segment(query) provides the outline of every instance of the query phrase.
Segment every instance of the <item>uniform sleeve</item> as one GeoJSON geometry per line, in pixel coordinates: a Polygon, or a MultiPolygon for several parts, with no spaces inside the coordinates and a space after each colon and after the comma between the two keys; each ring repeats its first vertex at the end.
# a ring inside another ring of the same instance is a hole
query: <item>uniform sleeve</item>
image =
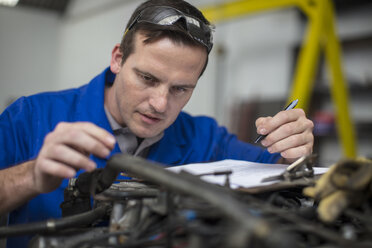
{"type": "Polygon", "coordinates": [[[272,154],[267,151],[267,150],[257,146],[241,141],[237,139],[236,135],[231,134],[223,127],[219,127],[217,131],[219,139],[218,144],[216,147],[216,152],[217,160],[228,159],[246,160],[248,161],[264,163],[276,163],[280,157],[280,154],[276,153],[272,154]]]}
{"type": "Polygon", "coordinates": [[[22,97],[15,102],[7,108],[4,111],[0,116],[0,159],[1,163],[0,166],[0,170],[24,161],[29,157],[29,146],[31,137],[28,131],[32,128],[31,123],[31,115],[32,111],[25,97],[22,97]]]}
{"type": "Polygon", "coordinates": [[[211,155],[210,161],[217,161],[227,159],[245,160],[248,161],[264,163],[276,163],[280,157],[280,154],[276,153],[272,154],[267,151],[267,150],[255,145],[250,144],[239,140],[236,135],[229,133],[225,127],[219,126],[215,120],[207,117],[201,117],[196,121],[200,123],[196,124],[202,129],[202,139],[204,140],[199,142],[208,141],[208,151],[211,155]]]}

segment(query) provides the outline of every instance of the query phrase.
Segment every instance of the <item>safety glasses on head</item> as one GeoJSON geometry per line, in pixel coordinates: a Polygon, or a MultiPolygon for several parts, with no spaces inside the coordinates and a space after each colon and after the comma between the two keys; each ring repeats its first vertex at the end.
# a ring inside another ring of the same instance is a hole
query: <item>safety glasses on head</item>
{"type": "Polygon", "coordinates": [[[185,30],[191,38],[203,45],[207,48],[208,54],[211,50],[213,45],[213,40],[212,33],[213,27],[204,23],[197,18],[186,14],[174,8],[167,6],[152,6],[144,9],[139,14],[130,24],[127,29],[126,32],[130,30],[138,23],[145,22],[158,25],[165,26],[169,26],[181,21],[185,30]]]}

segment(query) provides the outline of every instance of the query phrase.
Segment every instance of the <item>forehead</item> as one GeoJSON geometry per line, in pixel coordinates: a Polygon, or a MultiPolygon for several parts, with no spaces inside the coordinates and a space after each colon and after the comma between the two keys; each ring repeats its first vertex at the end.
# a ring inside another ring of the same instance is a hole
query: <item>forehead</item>
{"type": "Polygon", "coordinates": [[[142,32],[135,35],[134,51],[128,58],[133,66],[140,67],[140,69],[150,70],[161,74],[166,73],[170,75],[173,74],[191,74],[188,76],[192,76],[192,80],[197,80],[206,62],[207,56],[207,52],[205,48],[200,46],[192,46],[178,42],[176,42],[167,37],[164,37],[156,40],[149,43],[145,42],[147,38],[142,32]]]}
{"type": "Polygon", "coordinates": [[[151,29],[147,30],[140,29],[135,32],[134,37],[135,43],[139,35],[140,36],[143,37],[143,42],[146,44],[150,44],[158,41],[162,39],[168,39],[172,41],[176,44],[184,45],[189,46],[194,48],[199,47],[204,48],[207,52],[207,48],[203,45],[190,36],[186,31],[184,32],[180,30],[160,29],[159,28],[152,30],[151,29]]]}

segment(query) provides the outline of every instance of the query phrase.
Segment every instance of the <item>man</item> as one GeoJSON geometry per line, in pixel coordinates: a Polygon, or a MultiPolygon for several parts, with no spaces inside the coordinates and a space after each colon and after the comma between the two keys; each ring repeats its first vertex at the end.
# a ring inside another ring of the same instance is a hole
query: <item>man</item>
{"type": "Polygon", "coordinates": [[[0,141],[2,152],[0,156],[2,163],[0,195],[0,213],[11,212],[9,219],[10,224],[42,220],[47,218],[60,216],[59,204],[63,201],[63,190],[67,185],[67,179],[75,176],[83,170],[90,171],[105,165],[105,159],[118,152],[124,152],[139,156],[168,165],[221,160],[229,158],[271,163],[280,162],[290,162],[297,158],[311,153],[313,144],[312,123],[300,109],[282,111],[273,117],[259,118],[256,123],[259,134],[269,134],[261,143],[267,150],[239,141],[211,118],[205,117],[193,117],[181,111],[190,98],[199,78],[207,65],[208,55],[212,47],[212,34],[209,23],[196,8],[181,0],[151,0],[140,5],[135,11],[129,21],[121,43],[116,45],[112,52],[110,67],[93,79],[90,83],[79,88],[58,92],[44,93],[20,99],[6,109],[0,118],[0,141]]]}

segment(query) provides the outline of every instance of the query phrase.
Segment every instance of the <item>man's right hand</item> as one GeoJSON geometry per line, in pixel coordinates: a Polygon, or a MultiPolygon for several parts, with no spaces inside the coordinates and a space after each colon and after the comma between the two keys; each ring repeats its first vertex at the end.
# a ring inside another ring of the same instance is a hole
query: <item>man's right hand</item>
{"type": "Polygon", "coordinates": [[[106,158],[114,147],[115,143],[115,138],[107,131],[91,123],[85,122],[80,122],[70,123],[62,122],[57,125],[55,129],[45,137],[43,145],[34,164],[33,173],[33,182],[38,193],[46,193],[55,190],[61,183],[64,178],[73,178],[78,170],[83,169],[90,171],[95,169],[96,165],[89,157],[90,153],[101,158],[106,158]]]}

